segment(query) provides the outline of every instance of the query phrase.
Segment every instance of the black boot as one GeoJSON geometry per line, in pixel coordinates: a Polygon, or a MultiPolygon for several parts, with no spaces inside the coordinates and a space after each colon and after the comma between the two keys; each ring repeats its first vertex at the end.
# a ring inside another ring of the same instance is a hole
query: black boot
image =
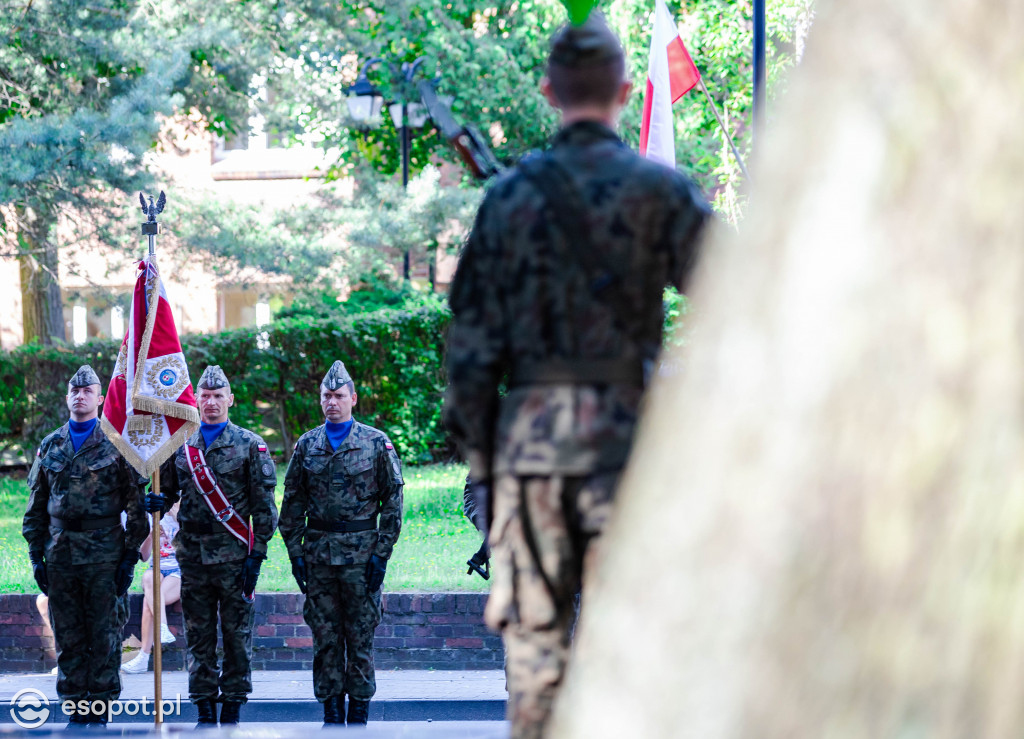
{"type": "Polygon", "coordinates": [[[345,723],[344,718],[344,695],[332,696],[326,699],[323,704],[324,714],[324,726],[333,725],[342,725],[345,723]]]}
{"type": "Polygon", "coordinates": [[[94,728],[105,729],[108,719],[109,712],[107,703],[104,703],[104,709],[102,713],[98,715],[93,711],[91,707],[94,704],[90,704],[89,714],[84,717],[84,725],[88,728],[94,728]]]}
{"type": "Polygon", "coordinates": [[[69,714],[68,723],[66,728],[70,730],[74,730],[82,728],[88,725],[89,721],[89,715],[79,713],[77,708],[69,714]]]}
{"type": "Polygon", "coordinates": [[[221,725],[235,725],[239,724],[240,710],[242,703],[237,701],[225,701],[221,707],[220,722],[221,725]]]}
{"type": "Polygon", "coordinates": [[[366,725],[368,720],[369,700],[362,700],[354,698],[350,694],[348,704],[347,723],[350,725],[366,725]]]}
{"type": "Polygon", "coordinates": [[[196,728],[203,728],[216,727],[217,721],[216,707],[212,699],[203,699],[195,702],[198,714],[198,720],[196,728]]]}

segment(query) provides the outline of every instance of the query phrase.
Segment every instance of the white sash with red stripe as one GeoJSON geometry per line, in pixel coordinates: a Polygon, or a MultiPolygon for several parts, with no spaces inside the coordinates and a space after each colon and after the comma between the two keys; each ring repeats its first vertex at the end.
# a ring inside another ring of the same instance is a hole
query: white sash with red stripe
{"type": "Polygon", "coordinates": [[[186,456],[193,481],[201,493],[215,519],[223,525],[228,532],[247,545],[251,554],[254,542],[252,530],[229,502],[207,462],[201,449],[185,444],[186,456]]]}

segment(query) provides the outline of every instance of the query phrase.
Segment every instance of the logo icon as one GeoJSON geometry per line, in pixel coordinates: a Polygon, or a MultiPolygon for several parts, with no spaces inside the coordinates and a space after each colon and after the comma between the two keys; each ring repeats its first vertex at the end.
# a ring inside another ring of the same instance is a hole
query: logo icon
{"type": "Polygon", "coordinates": [[[34,688],[25,688],[16,693],[12,698],[10,702],[11,707],[10,711],[13,721],[20,727],[26,729],[34,729],[40,727],[46,722],[50,715],[49,701],[44,693],[34,688]]]}
{"type": "Polygon", "coordinates": [[[171,387],[177,382],[177,375],[172,369],[168,368],[159,373],[158,378],[160,383],[166,387],[171,387]]]}

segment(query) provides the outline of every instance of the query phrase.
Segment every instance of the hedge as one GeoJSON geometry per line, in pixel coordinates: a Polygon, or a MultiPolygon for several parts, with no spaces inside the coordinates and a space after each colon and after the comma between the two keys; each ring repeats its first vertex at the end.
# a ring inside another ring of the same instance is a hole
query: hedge
{"type": "MultiPolygon", "coordinates": [[[[318,319],[296,317],[277,321],[258,329],[244,329],[181,337],[193,383],[208,364],[219,364],[230,379],[236,402],[230,413],[233,422],[260,432],[272,447],[282,449],[287,457],[300,433],[324,422],[317,395],[320,381],[334,360],[342,359],[353,376],[359,398],[354,415],[360,420],[387,432],[407,464],[449,460],[454,452],[441,424],[441,406],[445,382],[442,357],[449,312],[442,304],[431,304],[412,310],[385,310],[349,317],[318,319]]],[[[25,346],[0,354],[0,448],[28,454],[48,432],[67,421],[66,382],[80,364],[90,363],[106,384],[111,374],[120,343],[112,340],[94,340],[78,346],[25,346]]]]}

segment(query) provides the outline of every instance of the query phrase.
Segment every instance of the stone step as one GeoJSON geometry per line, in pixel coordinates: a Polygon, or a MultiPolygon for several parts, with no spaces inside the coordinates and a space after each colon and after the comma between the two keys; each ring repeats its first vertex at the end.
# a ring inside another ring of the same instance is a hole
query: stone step
{"type": "MultiPolygon", "coordinates": [[[[487,721],[503,719],[507,697],[503,671],[468,671],[396,670],[377,672],[377,692],[370,706],[370,721],[487,721]]],[[[244,722],[319,722],[322,718],[322,707],[313,697],[311,673],[307,671],[259,671],[253,673],[253,694],[241,713],[244,722]]],[[[22,690],[31,689],[40,701],[48,699],[51,712],[47,723],[67,723],[56,701],[55,678],[51,674],[0,674],[0,724],[14,724],[12,700],[22,690]]],[[[122,674],[121,714],[113,718],[114,723],[152,723],[153,672],[138,674],[122,674]]],[[[165,714],[165,723],[195,723],[196,710],[188,700],[187,673],[165,671],[162,683],[162,697],[166,708],[168,700],[172,706],[165,714]]]]}

